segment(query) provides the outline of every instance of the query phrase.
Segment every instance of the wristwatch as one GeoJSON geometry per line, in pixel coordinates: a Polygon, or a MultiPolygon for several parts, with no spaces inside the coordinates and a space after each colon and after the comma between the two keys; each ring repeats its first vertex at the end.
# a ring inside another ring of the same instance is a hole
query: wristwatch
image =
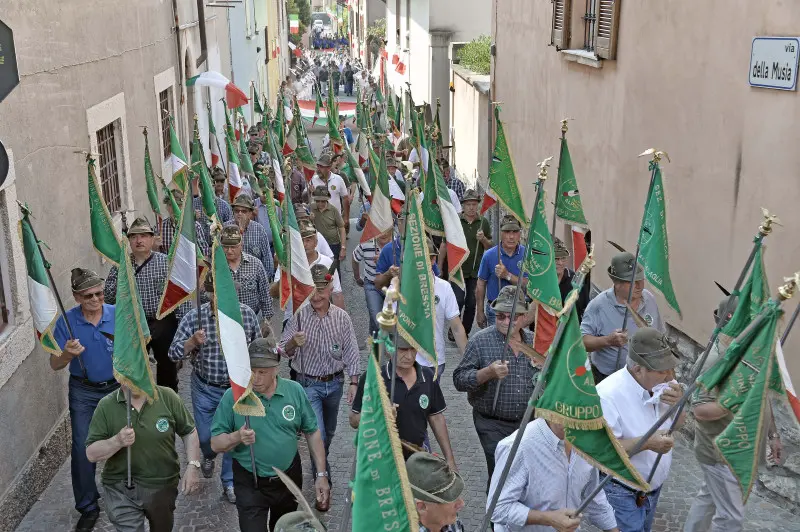
{"type": "Polygon", "coordinates": [[[505,277],[505,280],[509,282],[511,281],[511,274],[509,273],[507,273],[505,277]]]}
{"type": "Polygon", "coordinates": [[[196,460],[193,460],[188,462],[188,465],[191,465],[196,467],[200,470],[201,466],[200,462],[196,460]]]}
{"type": "Polygon", "coordinates": [[[328,472],[326,471],[320,471],[322,472],[317,472],[316,475],[317,478],[328,478],[329,476],[328,472]]]}

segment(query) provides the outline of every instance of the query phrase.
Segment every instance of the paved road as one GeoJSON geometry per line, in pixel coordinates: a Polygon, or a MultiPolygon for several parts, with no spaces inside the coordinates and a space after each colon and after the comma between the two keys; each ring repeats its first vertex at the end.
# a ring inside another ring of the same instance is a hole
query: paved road
{"type": "MultiPolygon", "coordinates": [[[[477,530],[483,515],[485,503],[486,468],[484,458],[472,425],[470,408],[464,395],[455,391],[452,384],[452,371],[458,359],[457,352],[452,345],[448,357],[448,369],[442,382],[448,408],[446,415],[457,461],[466,486],[464,497],[466,505],[460,516],[467,531],[477,530]]],[[[691,451],[685,443],[679,441],[671,474],[662,494],[654,531],[680,531],[700,480],[700,471],[691,451]]],[[[208,480],[203,479],[200,493],[190,498],[178,497],[175,530],[183,532],[238,530],[235,507],[222,500],[220,480],[216,477],[208,480]]],[[[67,531],[73,528],[78,516],[73,507],[69,466],[67,461],[18,528],[17,532],[50,531],[67,531]]],[[[340,531],[347,476],[353,459],[353,431],[347,422],[348,408],[344,400],[340,409],[339,428],[332,446],[330,458],[333,478],[333,506],[322,519],[330,532],[340,531]]],[[[800,518],[753,494],[748,502],[746,531],[800,531],[800,518]]],[[[344,266],[343,285],[347,307],[356,329],[360,346],[364,347],[367,334],[368,322],[362,290],[354,284],[349,259],[344,266]]],[[[304,490],[309,500],[313,500],[308,455],[304,445],[302,451],[305,471],[304,490]]],[[[180,393],[186,403],[190,403],[188,367],[181,371],[180,393]]],[[[103,512],[95,530],[112,532],[113,528],[103,512]]],[[[348,246],[351,250],[357,244],[359,236],[352,228],[348,246]]],[[[280,322],[276,319],[276,330],[280,330],[280,322]]],[[[186,461],[181,448],[181,461],[186,461]]]]}

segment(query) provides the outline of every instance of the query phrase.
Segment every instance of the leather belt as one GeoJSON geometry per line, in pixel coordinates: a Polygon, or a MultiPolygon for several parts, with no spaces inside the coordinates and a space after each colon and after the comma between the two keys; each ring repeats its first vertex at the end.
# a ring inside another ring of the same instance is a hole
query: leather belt
{"type": "Polygon", "coordinates": [[[305,374],[297,374],[299,378],[311,379],[320,382],[328,382],[332,381],[341,375],[343,378],[344,372],[340,371],[335,373],[322,376],[316,376],[305,374]]]}
{"type": "Polygon", "coordinates": [[[82,384],[94,388],[107,388],[114,385],[119,385],[115,379],[99,382],[93,382],[88,379],[75,376],[71,374],[70,378],[73,379],[82,384]]]}
{"type": "Polygon", "coordinates": [[[221,389],[226,389],[230,388],[230,383],[221,384],[213,383],[204,378],[197,373],[195,371],[195,376],[203,383],[209,386],[221,389]]]}
{"type": "Polygon", "coordinates": [[[632,488],[612,477],[611,482],[617,485],[634,494],[642,494],[649,495],[653,494],[656,490],[652,490],[646,493],[636,490],[632,488]]]}

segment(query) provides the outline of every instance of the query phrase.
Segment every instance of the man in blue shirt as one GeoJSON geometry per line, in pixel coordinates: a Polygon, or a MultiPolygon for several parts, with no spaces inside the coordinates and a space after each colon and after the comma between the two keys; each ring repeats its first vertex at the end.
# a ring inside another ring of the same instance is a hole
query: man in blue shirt
{"type": "Polygon", "coordinates": [[[104,304],[104,280],[92,271],[76,267],[71,274],[71,284],[74,299],[78,304],[57,320],[54,337],[62,351],[60,355],[50,354],[50,367],[57,371],[69,366],[68,399],[72,434],[71,473],[75,507],[81,514],[75,530],[79,532],[88,532],[92,530],[99,515],[98,501],[99,495],[95,480],[95,465],[89,462],[85,451],[90,422],[100,400],[119,386],[114,378],[112,361],[115,320],[114,305],[104,304]],[[66,327],[65,317],[72,331],[66,327]]]}
{"type": "Polygon", "coordinates": [[[503,286],[518,285],[520,269],[525,256],[525,246],[520,244],[521,228],[519,221],[511,215],[506,215],[500,225],[500,244],[489,249],[482,256],[478,274],[476,289],[477,324],[482,328],[495,325],[495,313],[491,306],[503,286]]]}
{"type": "MultiPolygon", "coordinates": [[[[402,245],[401,236],[396,236],[388,243],[382,247],[378,259],[375,270],[376,272],[374,283],[375,287],[379,290],[388,286],[393,277],[399,276],[402,252],[402,245]]],[[[401,212],[395,219],[397,230],[397,235],[404,235],[405,231],[405,212],[401,212]]],[[[437,263],[432,264],[432,270],[437,277],[441,275],[437,263]]]]}

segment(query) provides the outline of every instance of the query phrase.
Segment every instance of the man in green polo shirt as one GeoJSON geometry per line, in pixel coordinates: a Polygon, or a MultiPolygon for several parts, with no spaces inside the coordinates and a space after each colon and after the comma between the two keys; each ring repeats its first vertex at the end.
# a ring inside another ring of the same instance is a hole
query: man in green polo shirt
{"type": "Polygon", "coordinates": [[[329,190],[325,185],[315,187],[313,194],[314,205],[312,212],[314,219],[314,223],[317,229],[323,236],[330,246],[334,254],[333,271],[338,270],[340,261],[345,259],[346,255],[346,234],[345,223],[339,211],[330,204],[331,194],[329,190]]]}
{"type": "Polygon", "coordinates": [[[272,332],[264,338],[256,339],[249,346],[253,390],[264,406],[266,417],[250,416],[250,429],[245,428],[245,418],[233,411],[233,396],[230,388],[223,396],[216,411],[211,430],[211,447],[217,453],[230,452],[233,458],[233,480],[241,532],[264,532],[269,521],[270,530],[274,530],[278,518],[297,509],[297,502],[294,496],[275,474],[273,467],[283,471],[302,489],[302,470],[297,443],[297,430],[304,432],[317,472],[315,487],[317,508],[329,506],[330,488],[325,460],[325,450],[314,412],[303,388],[296,382],[278,377],[280,354],[272,332]],[[250,450],[253,445],[258,481],[256,486],[253,480],[250,450]]]}
{"type": "Polygon", "coordinates": [[[183,440],[188,462],[181,489],[185,495],[193,494],[199,487],[200,450],[199,441],[192,417],[176,393],[170,388],[157,386],[157,399],[149,404],[145,395],[131,394],[131,427],[127,427],[127,410],[124,385],[100,400],[92,418],[86,443],[87,459],[93,463],[106,460],[101,477],[106,511],[112,524],[119,530],[144,530],[144,520],[148,521],[151,532],[171,532],[180,476],[180,462],[175,446],[175,435],[180,436],[183,440]],[[127,487],[127,446],[131,449],[132,488],[127,487]]]}

